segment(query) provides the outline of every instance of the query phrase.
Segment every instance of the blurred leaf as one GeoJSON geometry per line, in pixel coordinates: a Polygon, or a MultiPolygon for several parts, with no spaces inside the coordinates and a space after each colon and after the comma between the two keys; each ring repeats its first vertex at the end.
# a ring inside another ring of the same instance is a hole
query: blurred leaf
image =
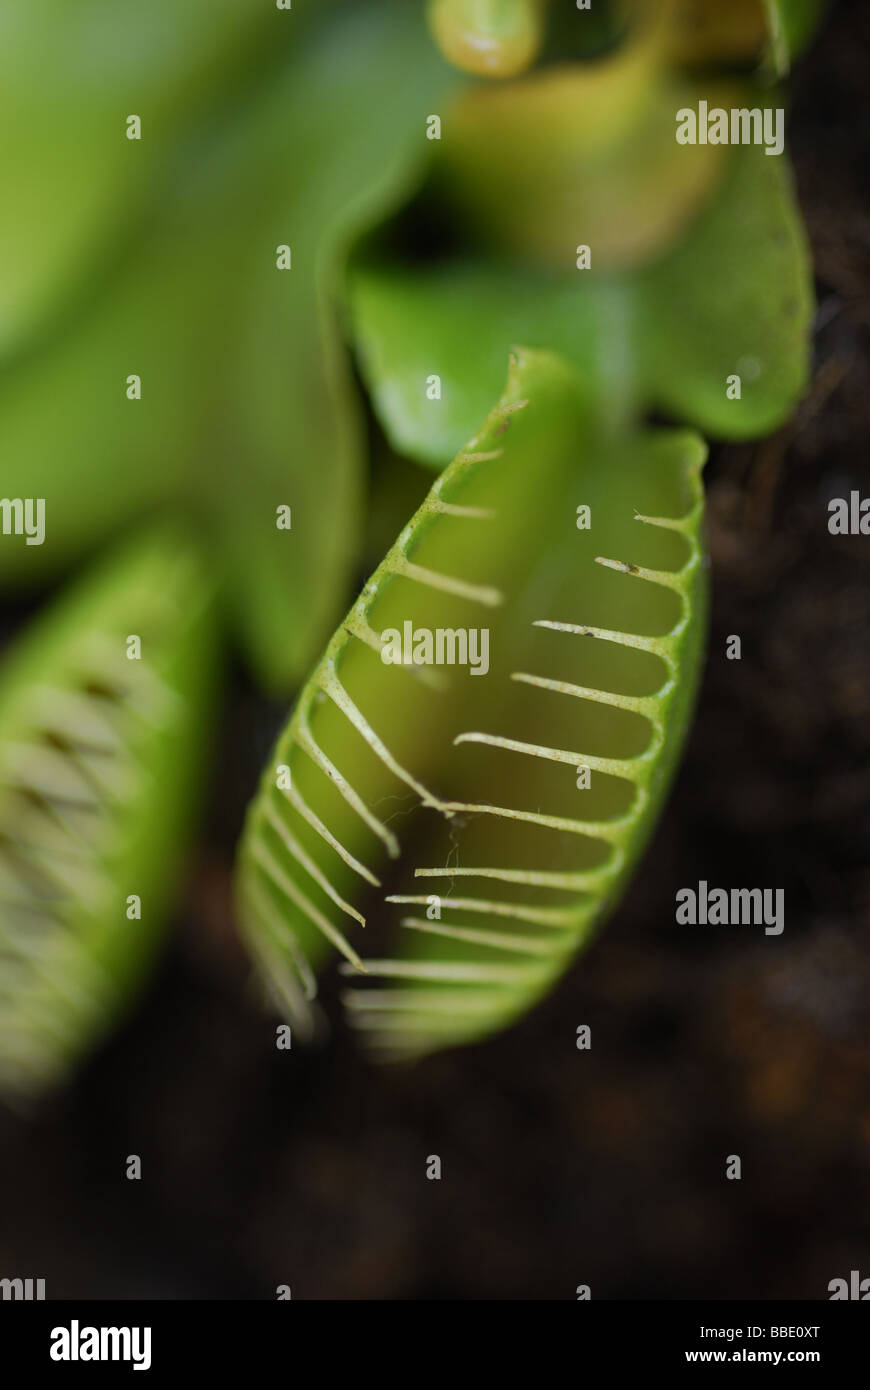
{"type": "Polygon", "coordinates": [[[655,406],[694,424],[706,433],[724,439],[751,438],[776,428],[790,414],[808,379],[813,296],[810,254],[794,192],[791,169],[785,156],[766,157],[761,146],[747,146],[738,153],[722,196],[705,212],[689,237],[642,280],[639,289],[641,369],[646,398],[655,406]],[[725,379],[734,372],[742,377],[742,399],[728,400],[725,393],[725,379]]]}
{"type": "Polygon", "coordinates": [[[427,148],[426,118],[451,75],[426,38],[421,10],[399,3],[380,3],[307,32],[273,80],[246,111],[232,113],[221,132],[187,147],[171,200],[154,216],[154,224],[79,322],[9,373],[0,387],[0,455],[10,462],[3,481],[9,493],[47,498],[47,541],[43,548],[0,548],[0,573],[37,577],[65,565],[115,522],[173,497],[182,500],[208,536],[240,639],[265,682],[285,690],[311,661],[345,600],[361,536],[361,448],[354,396],[332,302],[349,239],[404,195],[427,148]],[[134,371],[142,377],[142,401],[126,400],[125,379],[134,371]],[[277,529],[278,507],[291,507],[292,530],[277,529]],[[292,270],[276,268],[276,252],[291,247],[292,270]]]}
{"type": "Polygon", "coordinates": [[[726,66],[731,63],[757,60],[762,51],[768,33],[764,9],[765,0],[729,0],[724,4],[701,0],[675,0],[671,7],[669,49],[676,62],[690,64],[726,66]]]}
{"type": "MultiPolygon", "coordinates": [[[[450,115],[448,136],[439,147],[434,190],[464,238],[488,253],[557,270],[574,268],[577,243],[590,245],[597,270],[622,269],[648,261],[671,245],[710,195],[728,158],[724,147],[710,144],[680,146],[674,138],[674,112],[696,100],[696,90],[659,77],[656,44],[632,45],[612,58],[595,64],[554,67],[495,89],[473,89],[461,98],[450,115]]],[[[716,96],[707,82],[703,93],[715,104],[716,96]]]]}
{"type": "Polygon", "coordinates": [[[369,453],[370,471],[364,545],[361,557],[361,572],[368,572],[375,568],[408,518],[419,508],[431,485],[431,474],[429,470],[401,457],[391,449],[379,431],[375,430],[369,453]]]}
{"type": "Polygon", "coordinates": [[[160,940],[168,898],[180,865],[193,806],[198,799],[215,679],[213,594],[198,557],[181,534],[170,531],[133,544],[80,583],[34,623],[4,660],[0,677],[0,1092],[26,1098],[61,1080],[100,1035],[138,983],[160,940]],[[141,899],[141,920],[127,918],[129,896],[141,899]],[[141,659],[128,659],[130,637],[141,639],[141,659]]]}
{"type": "Polygon", "coordinates": [[[665,408],[714,436],[739,440],[773,428],[787,415],[804,386],[808,367],[808,333],[812,302],[810,265],[786,159],[766,157],[760,145],[736,150],[719,193],[678,245],[654,264],[626,274],[599,274],[595,269],[561,275],[457,258],[413,265],[393,262],[370,244],[354,257],[350,282],[353,325],[361,369],[386,434],[397,451],[440,468],[457,452],[497,393],[500,365],[516,342],[560,351],[595,381],[606,408],[615,414],[665,408]],[[726,399],[726,376],[744,373],[741,400],[726,399]],[[441,378],[441,399],[429,399],[426,382],[433,374],[441,378]]]}
{"type": "Polygon", "coordinates": [[[375,990],[353,989],[346,998],[351,1018],[377,1047],[408,1056],[480,1037],[513,1020],[546,991],[617,901],[655,823],[688,726],[703,642],[705,602],[700,543],[702,441],[688,432],[613,433],[597,416],[589,388],[569,365],[549,353],[520,352],[500,403],[443,475],[373,575],[316,667],[266,768],[240,846],[236,888],[244,931],[271,994],[303,1034],[317,1024],[311,1005],[314,974],[334,949],[380,984],[375,990]],[[408,626],[416,633],[487,634],[487,658],[475,675],[467,665],[388,665],[381,657],[384,634],[408,626]],[[370,913],[379,919],[375,958],[358,959],[358,930],[370,913]],[[578,529],[575,511],[581,502],[591,508],[591,529],[578,529]],[[582,766],[592,771],[588,788],[576,785],[582,766]]]}
{"type": "Polygon", "coordinates": [[[825,0],[762,0],[770,37],[770,55],[773,68],[779,77],[788,73],[792,59],[807,46],[820,23],[825,10],[825,0]]]}
{"type": "Polygon", "coordinates": [[[542,42],[544,0],[427,0],[427,13],[431,30],[444,56],[458,68],[480,77],[503,78],[522,72],[534,62],[542,42]]]}
{"type": "Polygon", "coordinates": [[[209,447],[200,451],[201,484],[214,510],[220,545],[229,565],[227,591],[236,611],[238,631],[261,675],[273,686],[285,689],[309,666],[346,597],[362,535],[362,444],[350,374],[333,304],[350,239],[408,194],[429,147],[425,122],[453,77],[426,40],[421,11],[403,3],[370,5],[319,32],[245,131],[237,130],[221,187],[224,203],[207,217],[231,242],[200,267],[204,284],[226,283],[221,266],[234,266],[231,296],[215,302],[208,332],[225,336],[229,322],[238,359],[215,399],[213,378],[209,447]],[[283,243],[292,247],[293,270],[275,271],[275,249],[283,243]],[[274,517],[279,503],[292,506],[292,531],[277,531],[274,517]]]}
{"type": "Polygon", "coordinates": [[[0,176],[5,210],[0,222],[0,359],[8,357],[24,335],[37,330],[49,309],[72,294],[80,278],[101,265],[124,223],[139,211],[166,157],[166,148],[183,127],[217,97],[224,101],[240,81],[247,65],[284,39],[288,21],[271,5],[239,5],[236,0],[147,0],[28,0],[0,7],[0,124],[6,134],[0,149],[0,176]],[[142,140],[126,138],[127,115],[140,116],[142,140]]]}

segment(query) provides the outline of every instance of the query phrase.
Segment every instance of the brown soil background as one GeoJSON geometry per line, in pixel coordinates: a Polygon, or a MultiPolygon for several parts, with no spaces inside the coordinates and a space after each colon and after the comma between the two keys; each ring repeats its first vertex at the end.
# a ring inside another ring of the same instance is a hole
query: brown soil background
{"type": "Polygon", "coordinates": [[[257,1012],[227,914],[231,850],[256,774],[282,716],[237,679],[222,731],[220,788],[173,946],[141,1004],[68,1093],[33,1121],[0,1113],[0,1274],[46,1277],[49,1298],[272,1298],[282,1282],[300,1299],[570,1299],[582,1281],[596,1298],[826,1298],[828,1281],[870,1264],[870,539],[828,535],[826,501],[856,488],[870,495],[870,103],[870,8],[840,2],[791,82],[790,145],[815,256],[819,302],[813,388],[788,427],[758,445],[714,448],[707,475],[713,580],[712,642],[695,727],[668,809],[628,899],[561,987],[519,1027],[487,1044],[403,1070],[371,1068],[340,1029],[321,1051],[275,1054],[273,1021],[257,1012]],[[678,929],[673,922],[674,891],[703,877],[712,884],[783,886],[788,920],[780,939],[751,928],[678,929]],[[142,1155],[143,1181],[125,1181],[125,1156],[142,1155]],[[725,1181],[726,1155],[742,1155],[743,1181],[725,1181]],[[441,1155],[443,1181],[424,1180],[426,1155],[441,1155]],[[592,1024],[592,1052],[575,1050],[577,1024],[592,1024]],[[725,660],[725,637],[742,636],[743,661],[725,660]]]}

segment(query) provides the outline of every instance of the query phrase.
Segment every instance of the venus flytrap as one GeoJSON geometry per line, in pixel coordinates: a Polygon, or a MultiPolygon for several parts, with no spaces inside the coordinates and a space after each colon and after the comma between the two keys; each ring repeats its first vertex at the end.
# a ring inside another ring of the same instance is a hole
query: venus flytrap
{"type": "Polygon", "coordinates": [[[0,450],[6,499],[0,578],[15,589],[55,578],[119,530],[131,532],[153,514],[193,517],[205,544],[194,562],[184,540],[151,547],[77,599],[75,589],[48,630],[40,620],[0,681],[0,744],[13,760],[0,775],[0,1091],[33,1098],[72,1072],[143,973],[173,881],[186,804],[196,789],[195,743],[214,680],[204,649],[211,645],[216,589],[263,682],[286,690],[312,657],[338,612],[353,565],[362,498],[362,433],[334,305],[349,239],[403,196],[427,150],[426,117],[456,78],[426,39],[422,7],[377,0],[358,15],[330,0],[297,0],[292,12],[199,0],[149,6],[91,0],[75,9],[39,0],[2,22],[3,108],[16,135],[0,158],[8,196],[0,234],[0,450]],[[152,725],[137,696],[177,688],[176,725],[152,725]],[[48,544],[29,547],[27,501],[44,503],[48,544]],[[125,636],[143,638],[141,656],[129,660],[119,644],[107,668],[106,646],[125,636]],[[283,271],[275,249],[290,241],[293,270],[283,271]],[[224,113],[200,125],[203,110],[220,105],[224,113]],[[42,686],[55,693],[44,712],[42,686]]]}
{"type": "Polygon", "coordinates": [[[737,109],[775,104],[752,67],[782,75],[820,8],[813,0],[743,0],[714,15],[704,0],[642,0],[573,8],[531,0],[294,0],[294,5],[36,0],[2,22],[0,110],[16,136],[0,159],[10,209],[0,228],[0,437],[5,503],[0,579],[17,586],[59,575],[115,531],[154,513],[192,516],[208,544],[194,554],[182,532],[145,540],[36,623],[0,676],[0,1090],[29,1098],[69,1075],[135,986],[157,941],[198,772],[199,741],[213,689],[214,590],[262,685],[289,692],[320,650],[249,811],[235,875],[240,921],[271,996],[302,1036],[317,1026],[316,972],[337,956],[351,979],[343,1001],[350,1021],[382,1055],[412,1056],[492,1034],[541,998],[617,902],[654,828],[688,727],[703,645],[701,438],[690,430],[646,428],[655,411],[721,438],[747,439],[783,420],[806,381],[811,274],[785,156],[678,142],[673,117],[697,99],[737,109]],[[358,600],[322,650],[361,559],[362,436],[342,327],[390,446],[440,473],[409,523],[396,476],[378,522],[401,513],[358,600]],[[430,255],[392,214],[449,230],[446,248],[430,255]],[[26,500],[45,502],[45,545],[27,544],[26,500]],[[744,63],[740,78],[708,75],[717,60],[744,63]]]}
{"type": "Polygon", "coordinates": [[[551,354],[521,351],[513,362],[506,390],[482,428],[452,462],[362,591],[303,692],[252,803],[239,855],[237,895],[246,938],[267,980],[302,1033],[313,1031],[314,976],[330,953],[342,954],[355,985],[344,997],[350,1020],[382,1053],[414,1055],[486,1035],[522,1013],[552,984],[620,896],[656,820],[689,720],[703,642],[705,604],[700,542],[702,442],[686,432],[613,433],[601,419],[588,386],[568,364],[551,354]],[[493,665],[484,681],[444,665],[433,684],[429,669],[383,664],[382,635],[403,617],[416,628],[466,625],[472,613],[486,613],[493,665]],[[383,950],[374,956],[361,929],[368,913],[387,925],[383,950]],[[588,533],[577,531],[573,502],[585,497],[593,520],[588,533]]]}
{"type": "Polygon", "coordinates": [[[0,667],[0,1094],[22,1101],[64,1079],[127,1001],[161,939],[170,894],[200,784],[202,754],[215,677],[213,592],[198,555],[172,530],[134,544],[82,582],[31,626],[0,667]]]}
{"type": "MultiPolygon", "coordinates": [[[[349,272],[353,327],[362,372],[387,436],[397,450],[439,468],[456,455],[369,581],[302,693],[250,811],[239,854],[236,892],[245,935],[274,997],[303,1033],[315,1030],[316,973],[336,951],[352,983],[343,999],[350,1020],[380,1055],[410,1057],[483,1037],[515,1019],[546,992],[619,898],[656,822],[690,719],[706,624],[701,542],[703,442],[693,433],[644,431],[639,422],[650,409],[663,409],[726,438],[744,438],[781,422],[804,387],[811,304],[809,263],[784,161],[768,143],[727,153],[711,142],[687,150],[673,123],[691,91],[740,108],[751,104],[754,83],[696,84],[664,72],[661,55],[673,50],[672,6],[638,6],[657,15],[641,39],[591,72],[546,69],[507,85],[460,94],[417,206],[447,216],[453,250],[404,262],[388,227],[358,247],[349,272]],[[486,681],[472,682],[413,660],[384,666],[383,643],[397,631],[465,630],[487,608],[492,667],[486,681]],[[513,360],[506,392],[467,445],[514,342],[529,344],[513,360]],[[362,950],[367,915],[378,923],[379,943],[362,950]]],[[[448,52],[447,21],[475,9],[458,3],[431,7],[436,34],[448,52]]]]}

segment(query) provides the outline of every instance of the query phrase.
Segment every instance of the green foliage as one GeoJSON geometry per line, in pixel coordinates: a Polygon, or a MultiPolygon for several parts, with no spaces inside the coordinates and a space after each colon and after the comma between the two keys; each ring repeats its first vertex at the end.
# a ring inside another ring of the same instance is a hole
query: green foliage
{"type": "Polygon", "coordinates": [[[156,534],[127,548],[79,584],[34,623],[4,659],[0,683],[0,1092],[23,1099],[62,1079],[105,1028],[137,984],[159,941],[199,790],[215,682],[213,596],[200,559],[179,533],[156,534]],[[141,899],[141,919],[127,918],[129,896],[141,899]],[[128,658],[130,637],[141,639],[141,658],[128,658]]]}
{"type": "Polygon", "coordinates": [[[821,21],[825,11],[825,0],[762,0],[770,38],[770,59],[777,75],[782,76],[788,72],[792,59],[806,47],[821,21]]]}
{"type": "Polygon", "coordinates": [[[0,176],[6,212],[0,223],[0,360],[7,359],[56,309],[57,301],[70,302],[83,276],[93,274],[151,190],[178,130],[206,110],[218,91],[234,86],[240,72],[268,42],[275,29],[266,6],[242,6],[232,0],[108,0],[27,0],[26,4],[4,6],[0,24],[0,123],[6,134],[0,149],[0,176]],[[125,118],[133,113],[144,119],[144,139],[136,143],[125,138],[125,118]]]}
{"type": "MultiPolygon", "coordinates": [[[[8,494],[45,496],[51,541],[39,550],[3,549],[0,572],[21,583],[64,569],[121,521],[168,504],[184,508],[206,528],[237,636],[265,684],[287,691],[311,661],[346,599],[361,527],[363,459],[358,410],[337,326],[335,298],[348,240],[403,196],[426,147],[425,118],[451,75],[428,43],[418,8],[390,2],[307,29],[260,92],[217,130],[191,140],[180,155],[164,203],[87,304],[41,348],[24,356],[0,379],[0,445],[8,494]],[[142,401],[125,398],[126,374],[142,377],[142,401]],[[276,528],[276,507],[292,506],[292,533],[276,528]],[[277,270],[276,251],[289,244],[293,269],[277,270]]],[[[141,151],[118,130],[89,147],[96,164],[106,144],[134,161],[141,151]]]]}
{"type": "Polygon", "coordinates": [[[506,355],[516,342],[558,350],[596,381],[610,410],[629,415],[655,407],[672,412],[715,437],[741,439],[775,428],[792,409],[805,384],[808,367],[808,331],[812,308],[810,266],[787,165],[752,146],[738,150],[719,192],[679,243],[650,265],[617,275],[571,270],[559,274],[459,255],[420,264],[403,263],[370,243],[355,256],[350,277],[350,298],[361,369],[385,432],[397,450],[439,468],[456,452],[495,396],[506,355]],[[745,374],[741,400],[726,399],[726,378],[734,372],[745,374]],[[441,376],[442,399],[435,404],[426,397],[426,380],[433,373],[441,376]]]}

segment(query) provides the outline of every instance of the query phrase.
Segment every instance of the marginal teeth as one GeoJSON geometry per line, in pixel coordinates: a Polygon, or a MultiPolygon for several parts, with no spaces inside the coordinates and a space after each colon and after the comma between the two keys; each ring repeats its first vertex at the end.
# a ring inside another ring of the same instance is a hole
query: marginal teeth
{"type": "MultiPolygon", "coordinates": [[[[516,965],[502,965],[461,962],[408,961],[385,959],[371,959],[366,961],[366,973],[373,977],[398,978],[426,981],[439,981],[481,983],[496,985],[514,985],[535,979],[535,968],[516,965]]],[[[345,964],[338,967],[343,974],[352,973],[345,964]]]]}
{"type": "Polygon", "coordinates": [[[312,860],[270,804],[266,813],[268,822],[293,858],[295,858],[305,871],[323,890],[341,910],[364,927],[366,919],[339,895],[317,864],[312,860]]]}
{"type": "Polygon", "coordinates": [[[662,637],[647,637],[620,631],[591,626],[551,620],[535,620],[533,625],[542,628],[601,640],[632,648],[649,652],[662,658],[673,675],[674,671],[672,652],[675,633],[669,633],[662,637]]]}
{"type": "Polygon", "coordinates": [[[487,990],[476,992],[467,985],[454,989],[442,985],[435,989],[417,989],[404,990],[399,987],[380,990],[373,988],[345,990],[342,995],[342,1002],[357,1015],[379,1012],[417,1011],[446,1014],[450,1016],[460,1013],[477,1013],[491,1006],[491,997],[487,990]]]}
{"type": "Polygon", "coordinates": [[[464,580],[419,566],[401,556],[397,556],[391,566],[393,573],[415,581],[437,590],[490,607],[499,606],[503,601],[503,596],[500,591],[489,586],[474,585],[464,580]]]}
{"type": "MultiPolygon", "coordinates": [[[[635,512],[634,519],[642,523],[678,532],[691,536],[692,529],[695,518],[694,512],[690,512],[687,516],[681,518],[661,517],[654,517],[635,512]]],[[[693,560],[693,552],[687,562],[687,567],[693,560]]]]}
{"type": "Polygon", "coordinates": [[[637,774],[637,759],[604,758],[506,738],[477,731],[471,731],[458,735],[454,740],[455,744],[471,743],[480,744],[577,767],[583,767],[634,782],[637,774]]]}
{"type": "Polygon", "coordinates": [[[646,581],[651,582],[678,592],[681,598],[684,584],[684,578],[681,571],[663,571],[650,569],[626,562],[611,559],[599,556],[595,558],[595,563],[619,572],[628,574],[646,581]]]}
{"type": "Polygon", "coordinates": [[[351,964],[356,969],[365,973],[365,969],[359,957],[343,935],[318,909],[262,845],[258,844],[253,849],[253,857],[270,882],[280,890],[322,933],[351,964]]]}
{"type": "Polygon", "coordinates": [[[595,870],[562,872],[554,871],[511,869],[496,867],[447,867],[415,868],[415,877],[445,878],[476,877],[531,886],[559,889],[573,893],[596,890],[605,876],[614,872],[619,851],[611,850],[604,864],[595,870]]]}
{"type": "Polygon", "coordinates": [[[658,699],[652,696],[632,697],[529,674],[517,672],[511,674],[511,679],[540,688],[582,699],[641,714],[651,720],[660,705],[658,699]]]}
{"type": "Polygon", "coordinates": [[[89,917],[105,911],[112,888],[104,866],[117,837],[118,816],[110,814],[148,771],[135,765],[130,749],[131,722],[142,693],[151,711],[154,691],[163,691],[163,708],[171,706],[170,692],[142,663],[126,663],[122,682],[118,667],[118,643],[85,636],[78,659],[96,653],[95,664],[70,688],[40,683],[27,692],[29,735],[0,743],[0,778],[3,784],[0,892],[2,915],[0,1005],[1,1080],[15,1089],[45,1081],[57,1067],[58,1051],[67,1051],[84,1029],[91,1030],[107,1012],[115,990],[110,978],[82,947],[70,924],[85,912],[89,917]]]}
{"type": "MultiPolygon", "coordinates": [[[[344,629],[349,635],[361,641],[380,657],[382,653],[382,636],[373,629],[362,611],[355,610],[345,622],[344,629]]],[[[398,669],[411,674],[424,685],[433,690],[439,691],[445,689],[445,682],[438,672],[416,663],[395,663],[391,664],[398,669]]]]}
{"type": "Polygon", "coordinates": [[[446,809],[455,814],[485,814],[535,825],[560,832],[574,833],[590,838],[618,843],[632,828],[642,807],[641,798],[645,797],[645,788],[637,787],[632,805],[626,814],[614,820],[592,822],[570,817],[557,816],[482,803],[446,802],[446,809]]]}
{"type": "Polygon", "coordinates": [[[496,514],[492,509],[459,505],[445,502],[438,498],[434,498],[430,504],[433,510],[448,516],[477,520],[492,520],[496,514]]]}
{"type": "Polygon", "coordinates": [[[296,733],[297,743],[333,783],[347,803],[382,842],[391,858],[398,858],[400,853],[399,841],[378,818],[373,815],[354,789],[325,754],[312,735],[307,723],[301,723],[296,733]]]}
{"type": "Polygon", "coordinates": [[[116,721],[109,717],[109,712],[118,713],[107,701],[99,701],[80,692],[43,685],[34,688],[32,706],[34,719],[47,731],[61,736],[73,747],[109,754],[119,754],[123,745],[116,721]]]}
{"type": "MultiPolygon", "coordinates": [[[[402,927],[463,942],[482,945],[494,949],[526,955],[551,956],[554,948],[552,940],[528,935],[501,933],[489,930],[448,924],[408,916],[401,921],[402,927]]],[[[563,942],[567,943],[567,938],[563,938],[563,942]]]]}
{"type": "Polygon", "coordinates": [[[322,674],[320,680],[321,687],[345,715],[388,769],[399,779],[417,793],[423,805],[441,809],[441,804],[429,791],[395,760],[387,747],[374,731],[349,696],[333,671],[326,669],[322,674]]]}
{"type": "MultiPolygon", "coordinates": [[[[441,899],[441,910],[455,910],[475,912],[512,919],[548,927],[570,927],[575,923],[577,914],[574,909],[546,908],[535,908],[522,904],[473,898],[452,897],[441,899]]],[[[429,900],[426,895],[411,895],[397,894],[386,897],[388,903],[426,906],[429,900]]]]}
{"type": "Polygon", "coordinates": [[[281,791],[303,818],[342,859],[345,863],[364,879],[376,887],[380,887],[380,880],[344,847],[308,805],[297,791],[294,784],[281,791]]]}
{"type": "Polygon", "coordinates": [[[457,456],[457,462],[462,465],[472,464],[481,462],[492,461],[502,457],[503,453],[503,449],[497,449],[493,450],[484,450],[464,451],[457,456]]]}
{"type": "Polygon", "coordinates": [[[259,934],[258,945],[274,967],[268,977],[269,986],[278,996],[279,1002],[287,1008],[303,1035],[312,1036],[314,1029],[314,1021],[310,1005],[317,993],[316,979],[294,933],[269,898],[262,885],[255,879],[251,879],[246,890],[248,905],[253,908],[259,923],[268,927],[268,932],[259,934]],[[298,981],[290,971],[277,943],[286,949],[298,976],[298,981]]]}
{"type": "Polygon", "coordinates": [[[64,802],[94,808],[100,804],[95,788],[80,766],[66,754],[47,745],[4,742],[0,747],[0,765],[4,779],[16,786],[36,794],[48,802],[64,802]]]}

